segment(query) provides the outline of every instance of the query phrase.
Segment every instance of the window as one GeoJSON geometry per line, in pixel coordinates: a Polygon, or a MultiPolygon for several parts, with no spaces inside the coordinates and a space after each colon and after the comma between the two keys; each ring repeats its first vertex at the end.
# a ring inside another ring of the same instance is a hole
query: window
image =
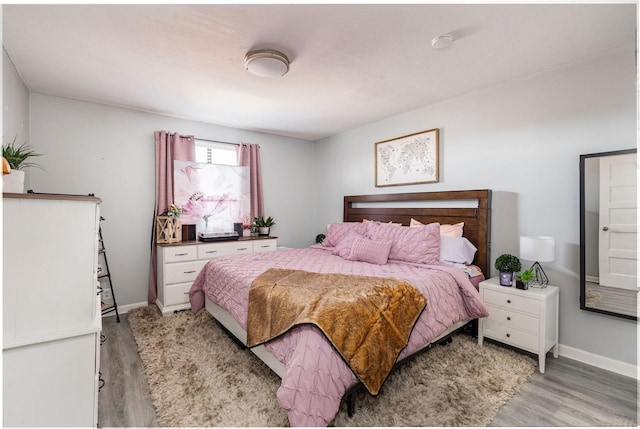
{"type": "Polygon", "coordinates": [[[201,163],[231,165],[236,166],[238,165],[237,161],[236,146],[232,144],[213,142],[195,139],[196,162],[201,163]]]}

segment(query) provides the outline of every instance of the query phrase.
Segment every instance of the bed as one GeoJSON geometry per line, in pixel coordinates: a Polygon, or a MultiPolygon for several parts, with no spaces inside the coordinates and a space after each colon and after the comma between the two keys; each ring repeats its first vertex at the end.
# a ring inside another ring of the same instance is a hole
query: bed
{"type": "MultiPolygon", "coordinates": [[[[386,366],[380,366],[379,384],[372,385],[322,324],[293,322],[291,328],[265,341],[254,341],[256,304],[250,305],[257,299],[252,286],[273,274],[315,276],[321,278],[343,275],[350,280],[366,279],[380,280],[394,279],[418,292],[425,305],[421,307],[411,300],[415,317],[403,322],[409,327],[405,342],[392,355],[395,362],[405,361],[470,322],[488,314],[477,293],[477,284],[489,270],[491,190],[454,191],[344,196],[343,222],[328,225],[325,242],[307,248],[221,258],[211,260],[199,274],[190,291],[192,311],[197,312],[203,307],[243,345],[258,344],[250,349],[283,380],[277,394],[279,404],[286,410],[291,426],[327,426],[336,415],[343,398],[353,398],[353,392],[365,384],[370,393],[377,394],[388,373],[386,366]],[[463,240],[466,262],[440,260],[453,241],[457,250],[463,240]],[[388,251],[387,259],[379,260],[381,242],[388,251]],[[248,318],[253,324],[248,336],[248,318]],[[370,251],[370,245],[376,246],[376,252],[370,251]],[[476,249],[469,253],[469,244],[476,249]]],[[[286,282],[280,276],[273,286],[286,282]]],[[[357,335],[357,329],[348,327],[350,334],[357,335]]],[[[353,403],[349,402],[349,410],[353,412],[353,403]]]]}

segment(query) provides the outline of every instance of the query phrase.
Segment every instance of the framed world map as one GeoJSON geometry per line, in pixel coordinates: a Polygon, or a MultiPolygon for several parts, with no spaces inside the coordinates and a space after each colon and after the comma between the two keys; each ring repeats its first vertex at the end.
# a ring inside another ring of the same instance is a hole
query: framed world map
{"type": "Polygon", "coordinates": [[[439,181],[439,130],[437,128],[375,143],[375,186],[379,187],[426,183],[435,183],[439,181]]]}

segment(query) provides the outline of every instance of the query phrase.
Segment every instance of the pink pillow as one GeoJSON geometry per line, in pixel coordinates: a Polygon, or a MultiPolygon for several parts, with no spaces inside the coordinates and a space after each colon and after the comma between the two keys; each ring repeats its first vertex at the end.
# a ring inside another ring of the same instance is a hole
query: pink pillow
{"type": "Polygon", "coordinates": [[[325,247],[336,247],[349,233],[356,233],[360,235],[366,235],[369,223],[365,224],[360,222],[345,222],[343,223],[332,223],[327,228],[327,234],[321,245],[325,247]]]}
{"type": "MultiPolygon", "coordinates": [[[[455,237],[462,237],[463,233],[464,221],[456,224],[440,224],[440,235],[455,237]]],[[[410,227],[419,227],[424,225],[424,224],[412,218],[411,217],[410,227]]]]}
{"type": "Polygon", "coordinates": [[[353,245],[354,241],[359,238],[363,238],[362,235],[355,232],[350,232],[342,238],[332,251],[332,254],[339,256],[344,259],[349,259],[353,245]]]}
{"type": "Polygon", "coordinates": [[[392,243],[388,241],[378,241],[372,240],[355,233],[350,233],[336,246],[332,253],[341,257],[346,260],[367,262],[374,264],[382,265],[387,263],[388,258],[391,248],[392,243]]]}
{"type": "Polygon", "coordinates": [[[416,263],[437,265],[439,263],[440,249],[440,224],[436,223],[432,223],[420,228],[402,227],[394,227],[386,225],[376,225],[370,229],[369,234],[371,239],[379,241],[390,241],[392,244],[389,256],[389,260],[397,260],[416,263]]]}

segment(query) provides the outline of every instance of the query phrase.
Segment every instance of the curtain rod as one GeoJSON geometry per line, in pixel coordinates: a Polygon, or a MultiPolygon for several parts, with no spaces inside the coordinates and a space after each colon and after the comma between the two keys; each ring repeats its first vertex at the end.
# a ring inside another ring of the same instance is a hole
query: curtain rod
{"type": "Polygon", "coordinates": [[[216,140],[212,140],[196,137],[194,135],[194,139],[208,142],[217,143],[228,144],[237,145],[238,143],[227,142],[223,141],[216,140]]]}

